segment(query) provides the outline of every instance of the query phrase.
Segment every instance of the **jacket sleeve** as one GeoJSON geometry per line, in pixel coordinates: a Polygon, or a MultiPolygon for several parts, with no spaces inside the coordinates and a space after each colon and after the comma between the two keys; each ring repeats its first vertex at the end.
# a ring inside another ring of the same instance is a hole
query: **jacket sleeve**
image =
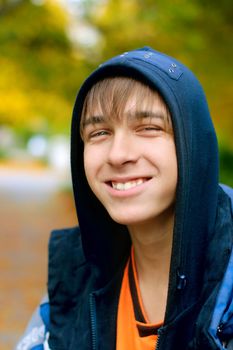
{"type": "Polygon", "coordinates": [[[14,350],[50,350],[48,344],[48,339],[49,333],[48,329],[49,325],[49,301],[46,295],[42,300],[40,305],[35,311],[28,325],[24,334],[19,341],[14,350]]]}

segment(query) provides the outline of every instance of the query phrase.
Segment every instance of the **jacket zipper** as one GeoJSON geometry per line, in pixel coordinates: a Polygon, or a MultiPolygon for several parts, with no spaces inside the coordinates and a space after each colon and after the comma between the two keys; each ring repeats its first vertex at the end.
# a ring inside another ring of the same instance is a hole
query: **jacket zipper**
{"type": "Polygon", "coordinates": [[[159,350],[160,336],[160,334],[158,334],[157,340],[155,348],[155,350],[159,350]]]}
{"type": "Polygon", "coordinates": [[[93,350],[97,350],[97,332],[96,328],[97,324],[96,319],[96,305],[95,298],[93,294],[94,293],[90,294],[89,305],[90,303],[90,311],[91,323],[92,341],[92,348],[93,350]]]}
{"type": "Polygon", "coordinates": [[[162,330],[162,327],[158,329],[158,332],[157,335],[158,333],[156,345],[155,347],[155,350],[159,350],[160,348],[160,342],[162,330]]]}

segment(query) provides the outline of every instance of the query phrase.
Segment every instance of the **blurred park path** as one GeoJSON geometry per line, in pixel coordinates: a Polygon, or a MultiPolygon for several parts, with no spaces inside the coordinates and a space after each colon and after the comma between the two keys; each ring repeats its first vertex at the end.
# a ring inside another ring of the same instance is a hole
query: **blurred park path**
{"type": "Polygon", "coordinates": [[[64,189],[64,177],[57,172],[46,168],[35,166],[0,165],[0,223],[1,227],[0,242],[1,251],[0,258],[0,303],[1,307],[0,320],[0,350],[11,350],[23,332],[28,321],[34,309],[46,291],[47,269],[47,247],[49,234],[52,229],[72,226],[77,224],[76,216],[71,193],[64,189]]]}

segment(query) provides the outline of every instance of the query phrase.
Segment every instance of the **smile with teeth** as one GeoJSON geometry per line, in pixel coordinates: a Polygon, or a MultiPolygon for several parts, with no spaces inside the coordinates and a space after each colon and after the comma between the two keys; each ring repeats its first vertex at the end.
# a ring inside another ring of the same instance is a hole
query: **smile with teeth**
{"type": "Polygon", "coordinates": [[[139,179],[133,180],[126,182],[119,182],[111,181],[111,185],[113,189],[120,191],[125,191],[135,187],[139,186],[149,179],[141,178],[139,179]]]}

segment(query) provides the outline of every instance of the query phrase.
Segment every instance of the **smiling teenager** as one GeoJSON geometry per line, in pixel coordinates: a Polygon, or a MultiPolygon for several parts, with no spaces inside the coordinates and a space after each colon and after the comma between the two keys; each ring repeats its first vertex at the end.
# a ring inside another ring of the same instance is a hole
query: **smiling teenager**
{"type": "Polygon", "coordinates": [[[232,210],[232,189],[218,186],[218,151],[216,137],[203,91],[198,81],[186,67],[174,59],[149,48],[144,48],[119,55],[102,64],[84,83],[78,94],[73,113],[71,143],[71,160],[73,187],[80,227],[53,232],[50,240],[49,255],[48,300],[43,302],[17,349],[32,349],[42,346],[55,350],[137,350],[232,349],[233,327],[233,256],[232,251],[233,233],[232,210]],[[32,326],[42,332],[32,341],[32,326]]]}

